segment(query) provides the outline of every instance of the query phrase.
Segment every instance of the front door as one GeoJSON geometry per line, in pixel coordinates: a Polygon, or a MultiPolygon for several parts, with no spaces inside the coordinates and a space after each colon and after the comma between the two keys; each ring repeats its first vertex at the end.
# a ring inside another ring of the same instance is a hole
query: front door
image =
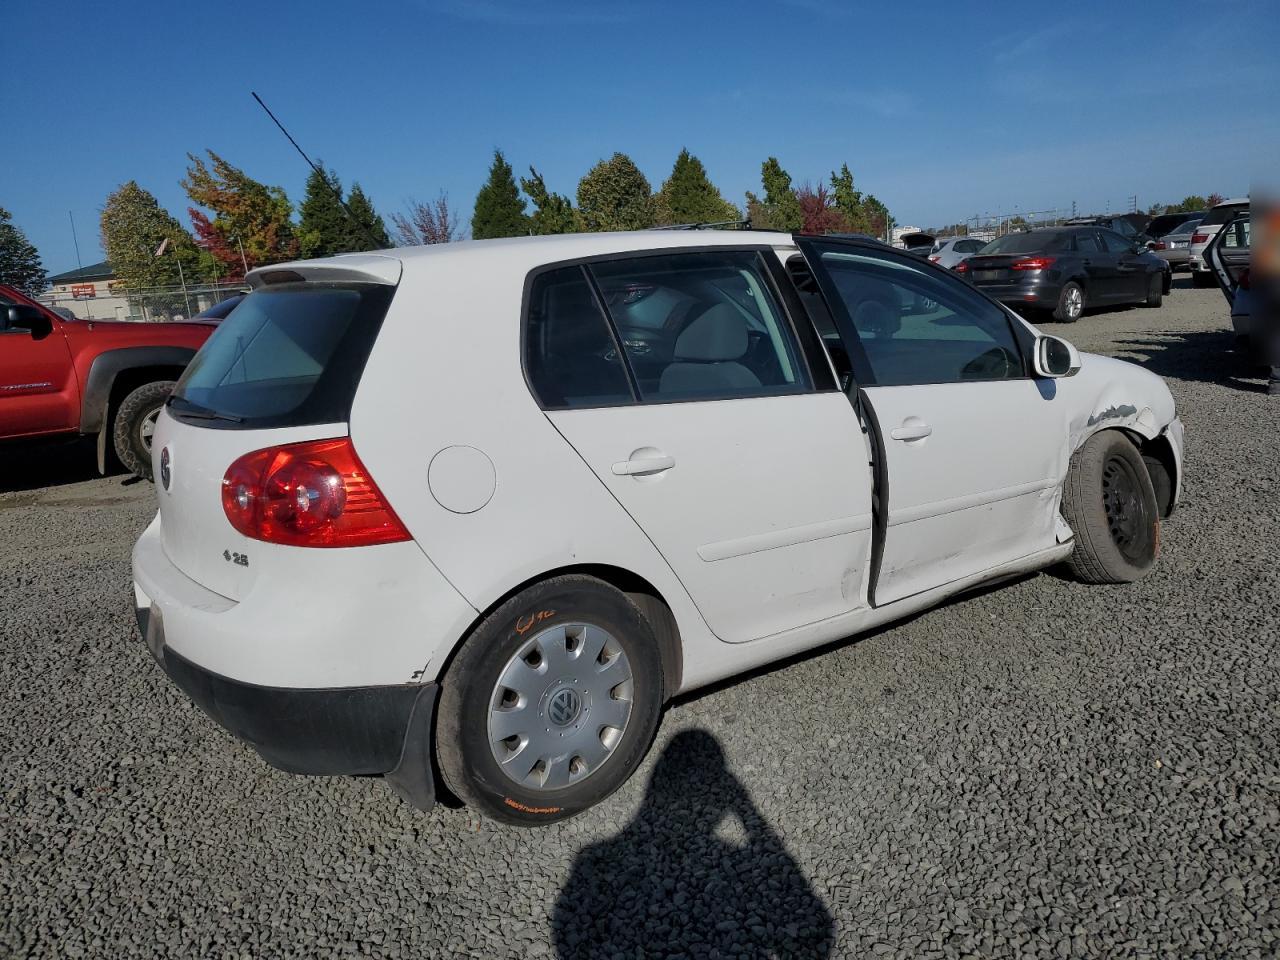
{"type": "Polygon", "coordinates": [[[849,352],[853,375],[879,424],[887,495],[882,556],[873,586],[873,603],[880,606],[1054,546],[1066,421],[1052,383],[1033,380],[1026,355],[1029,335],[1019,336],[1005,311],[946,272],[874,245],[812,240],[800,242],[849,352]]]}
{"type": "Polygon", "coordinates": [[[528,377],[549,418],[664,556],[717,636],[732,643],[757,639],[839,615],[865,604],[864,577],[872,536],[871,478],[865,441],[849,402],[838,390],[812,331],[796,330],[782,304],[780,278],[762,250],[736,249],[628,256],[540,273],[531,286],[525,342],[528,377]]]}
{"type": "Polygon", "coordinates": [[[15,437],[76,429],[79,415],[79,396],[68,347],[57,321],[50,333],[34,335],[30,330],[8,327],[8,300],[0,295],[0,437],[15,437]]]}

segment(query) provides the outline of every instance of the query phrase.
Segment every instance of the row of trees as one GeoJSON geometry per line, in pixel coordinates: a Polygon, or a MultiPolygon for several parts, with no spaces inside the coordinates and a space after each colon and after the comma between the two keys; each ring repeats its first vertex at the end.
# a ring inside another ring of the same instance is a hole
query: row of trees
{"type": "MultiPolygon", "coordinates": [[[[517,183],[512,168],[500,150],[495,151],[487,182],[478,194],[471,223],[471,235],[477,239],[535,234],[640,229],[653,226],[741,221],[745,213],[723,197],[698,158],[682,148],[669,175],[656,192],[630,157],[619,152],[595,165],[577,184],[576,201],[548,190],[541,174],[534,168],[517,183]]],[[[823,183],[793,187],[791,177],[774,156],[762,163],[763,197],[747,192],[745,217],[755,228],[824,233],[857,231],[881,236],[892,223],[887,208],[874,197],[857,190],[847,164],[830,176],[830,189],[823,183]]]]}
{"type": "Polygon", "coordinates": [[[1172,213],[1195,212],[1208,209],[1225,201],[1219,193],[1211,193],[1207,197],[1196,195],[1189,195],[1178,204],[1152,204],[1147,210],[1148,215],[1155,216],[1172,213]]]}

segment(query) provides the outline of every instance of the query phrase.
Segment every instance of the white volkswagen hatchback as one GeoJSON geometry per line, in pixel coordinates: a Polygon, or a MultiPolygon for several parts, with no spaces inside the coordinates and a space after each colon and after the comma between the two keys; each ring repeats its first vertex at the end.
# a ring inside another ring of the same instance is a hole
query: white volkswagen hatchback
{"type": "Polygon", "coordinates": [[[288,264],[253,271],[252,290],[190,364],[159,420],[153,445],[159,510],[132,557],[139,622],[154,657],[199,706],[279,768],[310,774],[384,774],[409,802],[428,808],[440,787],[499,820],[530,825],[570,816],[612,793],[642,762],[669,697],[919,611],[978,584],[1063,562],[1085,582],[1131,582],[1150,570],[1180,487],[1182,432],[1167,386],[1146,370],[1050,338],[945,270],[877,243],[748,232],[634,232],[462,243],[288,264]]]}

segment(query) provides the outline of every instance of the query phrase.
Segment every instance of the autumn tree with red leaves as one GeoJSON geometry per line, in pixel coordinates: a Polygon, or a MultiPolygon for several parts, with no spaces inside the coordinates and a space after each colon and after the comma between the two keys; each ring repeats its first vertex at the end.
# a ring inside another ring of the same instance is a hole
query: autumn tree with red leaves
{"type": "Polygon", "coordinates": [[[201,158],[188,154],[191,164],[181,185],[196,206],[189,209],[198,244],[213,256],[232,278],[242,277],[245,264],[249,269],[295,258],[300,253],[292,218],[293,207],[282,188],[265,185],[251,178],[209,149],[208,164],[201,158]]]}
{"type": "Polygon", "coordinates": [[[832,198],[823,184],[819,183],[816,187],[807,182],[795,192],[803,219],[801,231],[808,234],[823,234],[852,232],[851,226],[843,213],[836,207],[832,198]]]}

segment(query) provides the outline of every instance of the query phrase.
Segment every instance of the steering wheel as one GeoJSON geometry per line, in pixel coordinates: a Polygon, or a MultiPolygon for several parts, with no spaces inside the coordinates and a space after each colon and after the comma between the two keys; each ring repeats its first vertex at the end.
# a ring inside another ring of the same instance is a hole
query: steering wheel
{"type": "Polygon", "coordinates": [[[981,354],[966,363],[961,371],[961,378],[967,380],[1003,379],[1008,377],[1015,364],[1005,348],[996,346],[981,354]]]}

